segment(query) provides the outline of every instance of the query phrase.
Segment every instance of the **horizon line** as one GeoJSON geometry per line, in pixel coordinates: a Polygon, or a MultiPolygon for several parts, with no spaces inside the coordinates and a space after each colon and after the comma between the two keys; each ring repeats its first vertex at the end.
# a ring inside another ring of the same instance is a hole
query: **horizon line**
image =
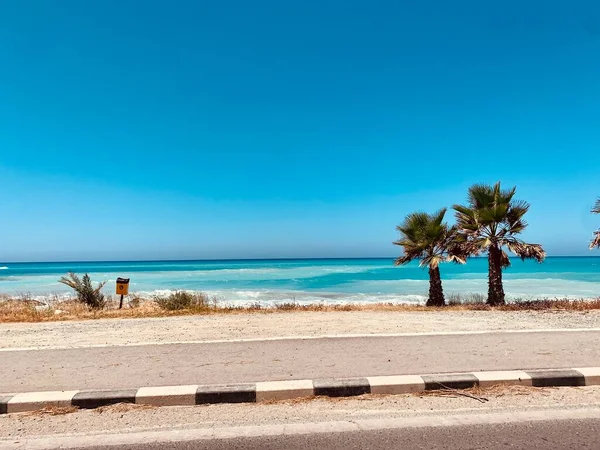
{"type": "MultiPolygon", "coordinates": [[[[377,259],[394,259],[398,256],[361,256],[359,257],[287,257],[265,258],[231,258],[197,259],[137,259],[109,260],[64,260],[44,261],[40,260],[26,261],[10,261],[2,262],[0,259],[0,264],[42,264],[49,263],[53,264],[62,263],[133,263],[146,262],[150,263],[163,262],[233,262],[237,261],[241,262],[248,261],[287,261],[310,260],[354,260],[377,259]]],[[[579,258],[600,257],[600,255],[550,255],[545,258],[579,258]]],[[[468,259],[480,259],[487,258],[487,256],[472,256],[468,259]]],[[[518,256],[509,256],[510,259],[522,259],[518,256]]]]}

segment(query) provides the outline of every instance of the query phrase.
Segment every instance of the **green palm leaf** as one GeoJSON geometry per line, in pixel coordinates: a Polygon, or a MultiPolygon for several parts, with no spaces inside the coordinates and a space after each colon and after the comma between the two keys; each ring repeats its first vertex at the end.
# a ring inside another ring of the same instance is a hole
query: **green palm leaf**
{"type": "Polygon", "coordinates": [[[540,262],[544,260],[546,254],[540,245],[526,243],[516,237],[527,228],[527,223],[524,218],[530,206],[527,202],[514,199],[516,188],[502,189],[500,181],[493,185],[481,184],[476,184],[470,187],[467,194],[467,205],[453,205],[459,234],[463,241],[461,245],[464,254],[471,255],[477,255],[487,251],[490,264],[490,273],[488,302],[495,304],[504,302],[504,296],[501,277],[502,269],[510,266],[510,260],[503,247],[523,259],[531,258],[540,262]]]}
{"type": "Polygon", "coordinates": [[[439,267],[442,262],[450,261],[458,263],[464,263],[467,256],[463,248],[463,240],[458,238],[457,228],[448,226],[444,221],[445,214],[447,210],[444,208],[432,214],[417,212],[407,215],[403,222],[396,227],[401,237],[392,243],[401,247],[404,254],[395,260],[395,265],[403,265],[418,259],[420,267],[429,267],[430,283],[430,294],[426,305],[435,306],[441,306],[445,305],[439,267]]]}
{"type": "Polygon", "coordinates": [[[70,271],[66,276],[61,277],[58,281],[63,284],[71,288],[75,291],[78,300],[92,308],[98,309],[103,308],[106,302],[104,295],[101,291],[106,283],[106,281],[99,283],[95,288],[87,272],[82,278],[70,271]]]}

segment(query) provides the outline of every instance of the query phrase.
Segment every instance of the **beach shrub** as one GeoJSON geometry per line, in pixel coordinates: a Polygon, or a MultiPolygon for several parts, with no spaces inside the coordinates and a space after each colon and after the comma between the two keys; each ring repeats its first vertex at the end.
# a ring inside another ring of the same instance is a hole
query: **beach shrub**
{"type": "Polygon", "coordinates": [[[477,305],[486,305],[486,299],[485,295],[478,293],[458,294],[460,293],[451,293],[448,297],[448,305],[452,306],[465,305],[470,305],[468,306],[477,305]]]}
{"type": "Polygon", "coordinates": [[[137,293],[131,293],[129,296],[128,306],[131,308],[136,309],[134,308],[139,308],[142,302],[143,298],[137,293]]]}
{"type": "Polygon", "coordinates": [[[91,279],[87,273],[81,278],[73,272],[70,272],[57,281],[70,287],[75,291],[78,301],[94,309],[102,309],[106,304],[106,299],[104,295],[101,291],[106,283],[106,281],[98,283],[98,285],[94,288],[91,279]]]}
{"type": "Polygon", "coordinates": [[[155,296],[154,300],[160,308],[170,311],[192,309],[196,310],[201,309],[208,309],[212,303],[210,299],[206,294],[199,292],[176,291],[167,296],[155,296]]]}

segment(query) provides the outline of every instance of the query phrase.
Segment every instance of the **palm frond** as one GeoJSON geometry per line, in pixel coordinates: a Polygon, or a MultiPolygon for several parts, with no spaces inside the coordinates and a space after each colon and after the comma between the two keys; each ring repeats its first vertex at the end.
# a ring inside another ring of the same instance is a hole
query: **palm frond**
{"type": "Polygon", "coordinates": [[[58,282],[67,286],[75,290],[76,291],[80,290],[82,288],[83,284],[80,278],[73,272],[68,272],[66,276],[61,277],[58,281],[58,282]]]}
{"type": "MultiPolygon", "coordinates": [[[[593,235],[593,238],[590,244],[590,249],[596,248],[600,248],[600,229],[596,231],[595,231],[593,235]]],[[[600,196],[596,201],[591,211],[591,212],[596,214],[600,214],[600,196]]]]}
{"type": "Polygon", "coordinates": [[[472,256],[477,256],[486,250],[485,249],[484,240],[474,237],[465,235],[460,233],[453,234],[453,236],[448,245],[448,254],[450,258],[455,258],[457,262],[465,261],[472,256]]]}
{"type": "Polygon", "coordinates": [[[477,213],[478,222],[480,227],[488,226],[493,225],[497,223],[501,223],[506,214],[506,208],[505,204],[497,207],[496,206],[483,208],[478,210],[477,213]]]}
{"type": "Polygon", "coordinates": [[[475,184],[470,187],[468,191],[467,200],[470,208],[475,210],[479,209],[486,208],[493,203],[494,199],[494,189],[492,186],[485,184],[475,184]]]}
{"type": "Polygon", "coordinates": [[[509,258],[506,252],[505,251],[501,251],[501,267],[504,269],[508,267],[510,267],[511,263],[509,258]]]}
{"type": "Polygon", "coordinates": [[[508,222],[505,226],[504,225],[499,233],[499,237],[509,236],[513,236],[521,233],[527,228],[528,224],[524,219],[520,219],[512,222],[508,222]]]}
{"type": "Polygon", "coordinates": [[[421,266],[427,266],[433,268],[439,267],[439,264],[446,262],[453,262],[459,264],[465,264],[467,259],[463,259],[454,255],[444,254],[438,254],[436,255],[432,255],[431,257],[425,258],[421,261],[421,266]]]}
{"type": "Polygon", "coordinates": [[[546,253],[543,249],[541,245],[537,244],[530,244],[519,240],[507,241],[506,244],[510,251],[519,256],[522,260],[529,259],[534,259],[539,262],[543,262],[546,256],[546,253]]]}
{"type": "Polygon", "coordinates": [[[476,211],[472,209],[467,206],[457,204],[452,206],[455,211],[455,216],[458,228],[462,231],[467,232],[474,232],[479,229],[479,225],[477,219],[476,211]]]}
{"type": "Polygon", "coordinates": [[[594,232],[593,238],[590,244],[590,249],[599,248],[600,250],[600,230],[598,230],[594,232]]]}
{"type": "Polygon", "coordinates": [[[507,215],[509,211],[510,207],[510,203],[500,202],[495,204],[491,207],[486,210],[490,212],[491,220],[489,221],[497,222],[501,222],[507,219],[507,215]]]}
{"type": "Polygon", "coordinates": [[[516,192],[516,187],[513,187],[509,189],[503,190],[501,188],[500,184],[502,183],[498,182],[494,186],[497,191],[497,195],[496,200],[497,203],[511,203],[514,201],[513,198],[516,192]]]}
{"type": "Polygon", "coordinates": [[[529,211],[530,206],[527,202],[520,200],[515,200],[509,204],[509,208],[506,213],[506,221],[505,219],[507,233],[512,235],[521,233],[527,226],[527,223],[524,218],[525,214],[529,211]]]}
{"type": "Polygon", "coordinates": [[[437,267],[440,262],[444,261],[448,251],[448,246],[455,229],[449,229],[447,225],[443,221],[447,208],[443,208],[432,214],[421,212],[417,212],[407,215],[401,225],[396,227],[401,237],[392,243],[403,248],[403,255],[395,260],[395,265],[402,265],[419,258],[421,266],[437,267]]]}
{"type": "Polygon", "coordinates": [[[467,258],[469,256],[465,256],[456,254],[449,254],[446,260],[449,262],[453,262],[459,264],[466,264],[467,258]]]}
{"type": "Polygon", "coordinates": [[[414,259],[411,255],[407,255],[405,254],[395,259],[394,264],[395,266],[404,265],[410,262],[414,259]]]}
{"type": "Polygon", "coordinates": [[[81,278],[73,272],[69,272],[66,276],[61,277],[58,281],[63,284],[71,288],[75,291],[77,298],[80,302],[84,303],[92,308],[102,308],[105,304],[105,298],[101,291],[106,283],[106,281],[100,283],[94,288],[91,278],[87,273],[81,278]]]}
{"type": "Polygon", "coordinates": [[[436,226],[441,226],[443,223],[444,218],[447,211],[447,208],[441,208],[441,209],[437,211],[433,214],[431,215],[432,221],[436,226]]]}

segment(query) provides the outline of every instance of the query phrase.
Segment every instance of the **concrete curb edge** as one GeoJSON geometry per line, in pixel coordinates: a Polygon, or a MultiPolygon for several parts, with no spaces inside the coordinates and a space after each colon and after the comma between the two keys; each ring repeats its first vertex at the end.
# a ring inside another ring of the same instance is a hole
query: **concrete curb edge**
{"type": "Polygon", "coordinates": [[[499,371],[422,375],[380,376],[359,378],[337,378],[306,380],[277,381],[235,384],[146,387],[135,389],[32,392],[12,394],[0,394],[0,414],[33,411],[48,407],[64,407],[73,406],[86,409],[120,403],[148,404],[158,406],[177,406],[224,403],[247,403],[286,400],[316,396],[347,397],[365,394],[402,394],[444,389],[463,389],[477,386],[488,387],[499,384],[541,387],[566,386],[585,386],[600,385],[600,366],[587,368],[499,371]]]}

